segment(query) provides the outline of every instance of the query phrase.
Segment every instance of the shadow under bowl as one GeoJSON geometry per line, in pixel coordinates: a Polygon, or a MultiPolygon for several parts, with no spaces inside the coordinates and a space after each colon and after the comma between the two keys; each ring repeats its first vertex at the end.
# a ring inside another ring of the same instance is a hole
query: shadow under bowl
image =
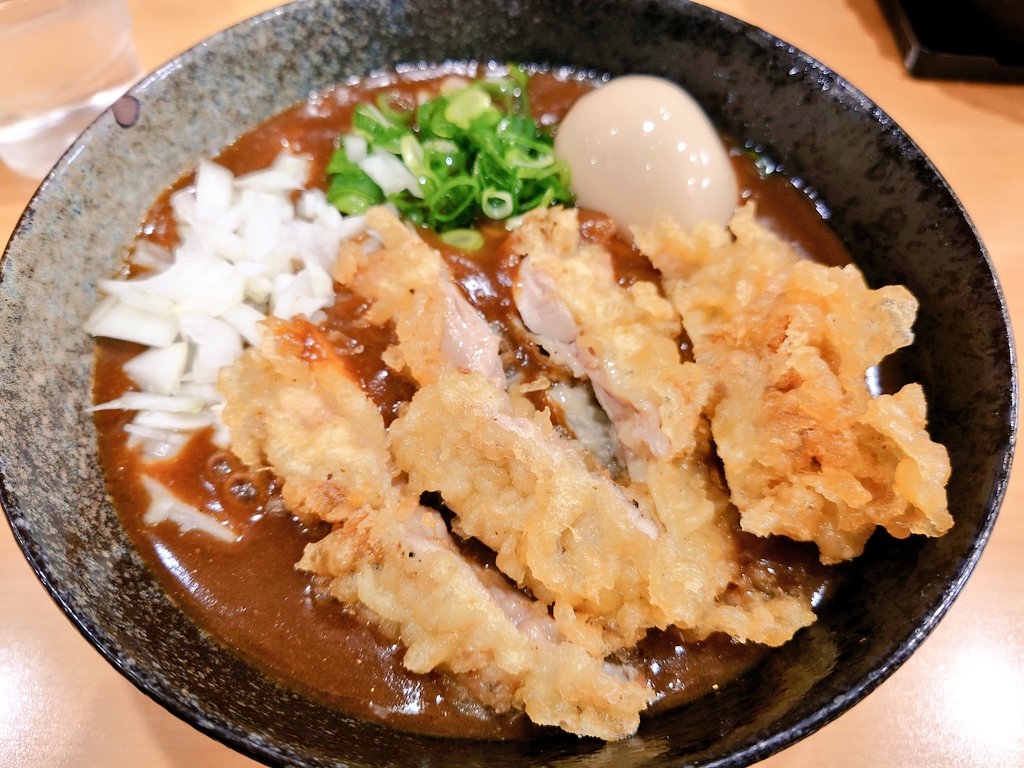
{"type": "Polygon", "coordinates": [[[474,0],[324,0],[287,5],[225,31],[164,66],[131,91],[132,98],[91,126],[49,175],[28,207],[5,253],[0,276],[0,497],[17,540],[44,585],[76,626],[105,657],[143,691],[197,728],[247,754],[271,764],[383,766],[619,766],[744,765],[771,754],[837,717],[896,669],[932,629],[966,581],[989,535],[1008,479],[1016,416],[1016,372],[1006,310],[991,264],[957,199],[917,147],[891,119],[842,78],[798,50],[735,19],[696,5],[668,0],[637,2],[516,0],[500,5],[474,0]],[[746,676],[709,697],[645,721],[636,737],[612,745],[569,737],[522,743],[454,742],[399,733],[352,719],[278,686],[205,635],[169,600],[130,544],[103,488],[89,408],[93,341],[80,329],[96,301],[96,281],[111,274],[123,258],[149,202],[203,158],[214,155],[248,129],[317,89],[396,63],[464,59],[566,64],[612,74],[646,72],[678,81],[700,101],[721,131],[740,143],[763,148],[827,201],[833,225],[872,285],[904,283],[921,302],[916,345],[899,356],[905,378],[922,382],[928,397],[931,433],[949,448],[953,467],[948,500],[957,525],[944,539],[895,541],[879,534],[845,575],[819,620],[746,676]]]}

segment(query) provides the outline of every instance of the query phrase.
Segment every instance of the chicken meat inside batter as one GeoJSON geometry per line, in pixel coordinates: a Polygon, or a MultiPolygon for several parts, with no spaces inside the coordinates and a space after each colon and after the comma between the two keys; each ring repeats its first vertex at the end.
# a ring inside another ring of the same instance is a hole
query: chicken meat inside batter
{"type": "Polygon", "coordinates": [[[332,533],[307,547],[298,567],[329,578],[329,594],[359,609],[407,648],[403,664],[412,671],[448,670],[483,703],[500,711],[514,707],[524,710],[535,722],[605,739],[623,738],[637,729],[639,714],[654,697],[651,689],[635,669],[593,655],[562,637],[543,603],[531,600],[502,577],[463,558],[438,512],[420,505],[419,496],[399,481],[382,419],[368,398],[355,395],[358,385],[339,356],[311,324],[276,322],[266,329],[261,347],[247,352],[223,377],[220,385],[229,402],[223,415],[233,437],[272,462],[270,466],[293,491],[285,497],[301,516],[319,516],[335,524],[332,533]],[[277,418],[287,400],[310,416],[302,419],[277,418]],[[350,470],[372,463],[378,471],[372,481],[350,470]]]}
{"type": "Polygon", "coordinates": [[[878,525],[900,538],[910,534],[941,535],[952,526],[944,490],[951,470],[946,448],[932,441],[926,430],[926,406],[921,386],[910,383],[894,395],[871,396],[864,375],[887,355],[912,342],[917,302],[905,288],[891,285],[872,291],[854,265],[836,268],[798,259],[788,246],[756,223],[752,207],[739,210],[728,230],[705,225],[688,234],[666,219],[653,229],[636,231],[636,243],[663,275],[665,289],[682,316],[697,361],[713,383],[714,394],[708,406],[714,440],[724,466],[732,503],[740,510],[743,529],[762,536],[774,534],[817,543],[823,562],[830,563],[856,557],[878,525]]]}
{"type": "Polygon", "coordinates": [[[743,209],[728,230],[706,227],[684,234],[669,221],[635,235],[637,244],[663,276],[662,282],[618,283],[607,250],[581,240],[576,210],[557,208],[530,213],[506,243],[516,268],[513,298],[526,335],[562,373],[560,386],[502,367],[502,338],[467,300],[440,254],[384,208],[366,214],[374,239],[344,245],[332,277],[368,302],[367,322],[393,328],[396,340],[379,362],[419,387],[388,428],[339,351],[317,327],[305,320],[267,322],[261,346],[248,350],[220,379],[234,452],[253,468],[269,468],[281,480],[285,503],[301,519],[331,523],[331,533],[307,547],[298,567],[326,578],[330,595],[364,615],[406,646],[404,665],[413,672],[447,671],[480,702],[499,711],[520,708],[535,722],[612,740],[632,734],[655,694],[640,672],[622,659],[652,629],[677,628],[695,640],[720,631],[740,640],[779,646],[814,619],[811,594],[746,569],[741,532],[814,541],[824,563],[853,557],[879,524],[895,535],[939,535],[950,526],[943,489],[949,470],[947,455],[925,433],[921,388],[911,384],[895,395],[870,396],[864,371],[909,339],[915,303],[901,287],[870,291],[855,268],[831,269],[799,260],[743,209]],[[614,449],[596,456],[583,407],[562,427],[523,393],[548,391],[565,405],[571,392],[592,392],[614,449]],[[462,556],[459,539],[476,539],[495,552],[495,569],[462,556]],[[440,494],[451,518],[421,504],[424,493],[440,494]],[[693,342],[694,360],[680,357],[682,329],[693,342]],[[612,452],[626,465],[615,476],[603,467],[612,452]]]}

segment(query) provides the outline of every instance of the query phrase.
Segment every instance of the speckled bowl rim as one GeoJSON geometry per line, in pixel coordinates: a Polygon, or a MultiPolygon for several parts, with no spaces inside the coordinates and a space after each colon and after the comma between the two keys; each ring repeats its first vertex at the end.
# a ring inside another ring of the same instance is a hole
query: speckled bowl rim
{"type": "MultiPolygon", "coordinates": [[[[762,29],[713,9],[707,9],[720,23],[733,25],[735,32],[786,48],[810,69],[831,79],[860,110],[870,112],[876,122],[897,133],[910,152],[925,163],[947,191],[979,243],[980,253],[990,271],[1008,333],[1012,381],[1009,439],[1005,447],[1001,467],[989,498],[988,513],[954,581],[948,584],[938,604],[888,658],[858,685],[790,727],[766,739],[749,737],[747,745],[727,756],[699,765],[735,768],[767,758],[823,727],[862,699],[898,669],[932,631],[964,587],[990,537],[1006,490],[1015,447],[1018,410],[1018,379],[1014,344],[1005,298],[987,252],[965,208],[933,163],[890,117],[848,81],[812,57],[762,29]]],[[[0,470],[0,499],[14,538],[46,591],[75,627],[106,660],[144,694],[203,733],[248,756],[269,765],[288,763],[300,758],[257,739],[230,721],[213,717],[181,700],[178,690],[163,685],[163,681],[126,662],[119,647],[102,627],[94,626],[89,616],[79,616],[63,598],[61,584],[54,578],[36,542],[17,527],[8,511],[14,507],[0,470]]],[[[225,37],[269,22],[304,2],[296,0],[249,18],[211,36],[162,65],[135,85],[126,95],[132,98],[173,74],[202,49],[220,44],[225,37]]],[[[88,127],[40,184],[16,226],[0,262],[0,284],[6,275],[10,251],[36,210],[45,206],[48,187],[94,137],[94,126],[88,127]]]]}

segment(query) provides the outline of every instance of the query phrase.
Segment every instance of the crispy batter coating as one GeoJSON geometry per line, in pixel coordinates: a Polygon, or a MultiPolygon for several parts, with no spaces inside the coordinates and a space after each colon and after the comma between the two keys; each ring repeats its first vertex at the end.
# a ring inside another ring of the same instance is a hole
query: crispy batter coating
{"type": "Polygon", "coordinates": [[[580,244],[577,210],[556,208],[531,212],[511,237],[511,250],[522,257],[515,292],[516,303],[526,325],[579,376],[589,378],[599,402],[615,424],[620,438],[630,449],[666,459],[692,453],[704,403],[711,389],[695,365],[681,362],[677,338],[680,332],[679,316],[651,283],[638,283],[628,290],[618,286],[608,253],[601,246],[580,244]]]}
{"type": "Polygon", "coordinates": [[[497,553],[497,568],[547,603],[554,603],[554,616],[564,634],[601,654],[636,642],[649,626],[659,625],[658,612],[646,603],[647,556],[660,531],[644,517],[624,491],[612,479],[591,473],[579,452],[554,431],[546,412],[518,416],[509,398],[478,374],[450,371],[415,395],[406,413],[390,425],[396,464],[407,473],[410,487],[418,491],[439,491],[456,516],[453,524],[460,533],[480,539],[497,553]]]}
{"type": "MultiPolygon", "coordinates": [[[[385,352],[384,362],[395,371],[407,370],[420,385],[434,381],[441,372],[453,366],[481,372],[499,386],[504,379],[498,351],[500,340],[454,284],[441,256],[386,208],[376,207],[366,213],[367,225],[380,236],[382,247],[368,252],[355,242],[343,246],[338,265],[357,264],[349,286],[373,303],[366,316],[369,322],[379,325],[394,321],[398,343],[385,352]]],[[[336,268],[335,274],[351,275],[351,268],[336,268]]]]}
{"type": "Polygon", "coordinates": [[[272,322],[261,346],[250,350],[225,373],[220,386],[228,400],[226,415],[236,451],[254,466],[269,466],[283,482],[284,498],[294,512],[338,523],[327,537],[308,546],[298,567],[330,578],[330,592],[341,601],[361,607],[384,631],[406,644],[405,666],[416,673],[443,668],[459,676],[484,702],[497,709],[521,708],[537,723],[555,725],[575,733],[609,739],[623,738],[637,730],[639,715],[655,695],[633,667],[609,663],[562,638],[545,605],[528,597],[497,574],[475,565],[460,554],[438,512],[419,506],[417,494],[402,493],[387,447],[388,437],[377,409],[350,376],[343,361],[306,321],[272,322]]]}
{"type": "Polygon", "coordinates": [[[735,531],[727,514],[729,501],[716,479],[704,410],[711,393],[711,380],[703,366],[680,360],[678,315],[651,283],[639,282],[627,289],[618,284],[608,254],[599,246],[581,243],[576,210],[555,208],[531,212],[512,237],[511,249],[522,257],[515,298],[526,325],[579,375],[588,379],[613,424],[624,449],[633,485],[644,484],[662,531],[656,545],[650,548],[651,565],[648,587],[652,603],[662,611],[667,623],[689,628],[701,636],[722,628],[721,616],[740,612],[748,605],[767,621],[731,619],[734,637],[778,645],[814,619],[807,594],[800,599],[772,590],[767,594],[742,593],[750,598],[725,607],[718,605],[728,587],[741,579],[735,531]],[[777,599],[787,606],[782,611],[771,605],[777,599]]]}
{"type": "MultiPolygon", "coordinates": [[[[300,517],[333,523],[331,534],[308,546],[298,567],[327,578],[331,595],[361,611],[406,648],[404,663],[412,671],[448,670],[482,702],[496,710],[523,709],[533,721],[611,740],[631,735],[654,693],[632,666],[608,661],[610,654],[633,645],[652,627],[679,626],[689,638],[725,632],[740,640],[780,645],[813,620],[810,599],[746,558],[741,537],[779,535],[816,543],[826,564],[855,556],[878,525],[896,536],[942,534],[951,524],[943,489],[950,470],[946,451],[925,432],[926,405],[920,386],[910,384],[894,395],[871,397],[864,372],[910,339],[916,302],[904,288],[868,289],[856,268],[833,269],[802,261],[758,225],[749,206],[725,229],[707,226],[686,234],[667,220],[634,236],[663,277],[662,284],[618,285],[607,251],[581,242],[575,211],[556,209],[529,214],[510,242],[521,262],[515,299],[525,324],[548,352],[594,394],[604,412],[589,443],[603,450],[610,434],[629,474],[617,481],[524,396],[544,379],[506,389],[496,335],[454,284],[442,257],[384,208],[366,214],[380,247],[365,240],[344,245],[333,276],[370,301],[369,323],[393,325],[399,341],[384,354],[385,364],[414,378],[421,388],[389,429],[329,341],[307,320],[267,321],[261,347],[247,351],[220,379],[234,451],[253,468],[270,468],[282,482],[285,503],[300,517]],[[496,569],[483,567],[462,553],[451,532],[480,540],[496,553],[496,569]],[[454,514],[449,528],[439,513],[418,504],[422,491],[438,491],[454,514]],[[678,339],[684,325],[696,360],[681,361],[678,339]]],[[[575,406],[571,415],[579,423],[597,408],[575,406]]]]}
{"type": "MultiPolygon", "coordinates": [[[[554,619],[564,635],[599,655],[634,644],[652,627],[683,626],[703,637],[720,628],[715,599],[740,577],[738,546],[725,515],[726,497],[696,465],[659,465],[648,486],[661,519],[656,525],[643,514],[651,502],[590,471],[578,452],[554,431],[544,411],[529,417],[515,414],[510,401],[478,375],[452,371],[417,393],[406,413],[391,425],[392,450],[412,489],[438,491],[457,515],[452,524],[461,534],[477,538],[497,552],[496,566],[553,608],[554,619]]],[[[779,644],[814,619],[805,600],[802,614],[790,610],[788,632],[781,640],[778,619],[762,631],[751,621],[736,637],[779,644]]],[[[781,594],[788,606],[796,600],[781,594]]]]}
{"type": "Polygon", "coordinates": [[[367,607],[385,632],[406,645],[405,666],[418,673],[443,668],[465,677],[484,702],[500,712],[513,707],[522,708],[534,722],[561,727],[572,732],[612,740],[631,735],[639,725],[639,716],[654,694],[633,668],[609,663],[562,639],[543,605],[526,597],[496,575],[465,560],[453,545],[439,513],[419,506],[415,498],[406,497],[399,503],[368,516],[353,519],[321,541],[308,546],[298,567],[332,577],[330,593],[343,602],[367,607]]]}
{"type": "Polygon", "coordinates": [[[272,468],[283,481],[282,498],[293,513],[306,519],[342,520],[360,508],[381,504],[384,490],[391,485],[394,472],[380,415],[328,340],[310,322],[299,319],[288,322],[272,319],[265,322],[262,347],[248,349],[236,363],[223,371],[218,385],[227,402],[222,416],[231,434],[233,452],[253,469],[272,468]]]}
{"type": "Polygon", "coordinates": [[[953,524],[946,507],[944,487],[950,471],[945,449],[930,440],[925,429],[925,407],[920,388],[911,385],[899,393],[872,398],[865,381],[866,371],[896,349],[911,343],[916,300],[900,285],[870,290],[856,267],[832,268],[798,259],[791,249],[756,223],[752,206],[740,209],[727,231],[706,225],[688,235],[666,219],[652,229],[635,231],[636,243],[665,277],[666,287],[682,316],[699,364],[706,366],[716,385],[710,409],[713,436],[725,469],[732,500],[740,510],[743,529],[761,535],[778,534],[818,543],[822,562],[836,562],[858,555],[878,524],[899,538],[914,533],[939,536],[953,524]]]}

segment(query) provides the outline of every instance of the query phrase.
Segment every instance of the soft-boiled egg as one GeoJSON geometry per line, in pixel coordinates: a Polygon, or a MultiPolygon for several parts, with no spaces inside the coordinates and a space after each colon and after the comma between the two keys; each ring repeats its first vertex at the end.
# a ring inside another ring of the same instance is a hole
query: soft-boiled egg
{"type": "Polygon", "coordinates": [[[737,182],[726,150],[710,121],[694,98],[676,84],[654,76],[632,75],[614,79],[578,100],[561,122],[555,138],[555,154],[569,163],[572,175],[571,187],[580,206],[607,213],[626,234],[631,226],[649,226],[661,212],[669,215],[688,229],[703,221],[727,224],[737,204],[737,182]]]}

